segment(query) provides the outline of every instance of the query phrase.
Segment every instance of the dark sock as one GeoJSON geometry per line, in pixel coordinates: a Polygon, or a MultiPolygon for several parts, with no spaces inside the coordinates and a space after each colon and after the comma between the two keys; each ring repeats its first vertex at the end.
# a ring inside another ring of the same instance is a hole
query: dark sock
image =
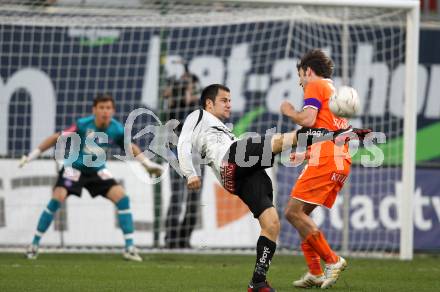
{"type": "Polygon", "coordinates": [[[264,236],[260,236],[257,242],[257,256],[255,268],[252,279],[252,282],[255,283],[264,282],[266,279],[266,274],[269,268],[271,261],[276,249],[276,243],[264,236]]]}

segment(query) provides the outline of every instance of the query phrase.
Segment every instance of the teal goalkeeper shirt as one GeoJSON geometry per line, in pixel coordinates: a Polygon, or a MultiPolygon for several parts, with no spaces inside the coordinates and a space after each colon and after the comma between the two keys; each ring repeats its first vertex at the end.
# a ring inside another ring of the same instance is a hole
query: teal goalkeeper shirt
{"type": "Polygon", "coordinates": [[[106,167],[107,153],[110,147],[115,144],[124,149],[124,128],[122,124],[113,118],[107,128],[97,128],[95,124],[95,115],[90,116],[78,119],[74,125],[63,131],[63,135],[70,133],[77,133],[79,136],[81,141],[78,153],[78,147],[73,147],[74,142],[71,142],[69,157],[64,160],[64,166],[72,166],[72,167],[79,170],[84,173],[90,173],[97,172],[106,167]],[[98,139],[98,135],[104,135],[99,133],[104,133],[107,137],[107,142],[103,142],[98,139]],[[78,154],[77,160],[75,158],[76,154],[71,152],[75,150],[78,154]]]}

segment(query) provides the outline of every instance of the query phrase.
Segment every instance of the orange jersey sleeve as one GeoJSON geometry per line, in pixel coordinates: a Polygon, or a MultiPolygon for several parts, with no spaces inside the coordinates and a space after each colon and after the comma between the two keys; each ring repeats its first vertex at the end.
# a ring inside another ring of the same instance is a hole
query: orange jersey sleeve
{"type": "Polygon", "coordinates": [[[320,127],[328,129],[333,131],[339,129],[348,127],[348,123],[346,119],[335,116],[329,109],[329,101],[331,97],[335,91],[332,80],[328,79],[317,79],[319,80],[310,81],[305,88],[304,93],[304,108],[310,107],[314,108],[318,110],[318,114],[315,123],[312,127],[320,127]]]}
{"type": "MultiPolygon", "coordinates": [[[[335,116],[330,110],[329,105],[329,100],[335,92],[335,89],[332,80],[328,79],[319,79],[308,82],[304,89],[304,104],[303,108],[311,107],[317,110],[318,112],[315,123],[312,127],[319,128],[325,128],[333,131],[336,130],[348,127],[348,122],[346,119],[335,116]]],[[[318,156],[333,156],[335,152],[333,142],[323,142],[318,156]]],[[[347,147],[343,147],[346,148],[342,152],[346,153],[347,147]]],[[[313,153],[313,146],[312,151],[313,153]]]]}

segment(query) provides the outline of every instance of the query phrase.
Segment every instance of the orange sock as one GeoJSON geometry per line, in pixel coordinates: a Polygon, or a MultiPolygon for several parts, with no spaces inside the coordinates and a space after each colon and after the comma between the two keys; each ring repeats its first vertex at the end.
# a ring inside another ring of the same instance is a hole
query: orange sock
{"type": "Polygon", "coordinates": [[[338,260],[338,256],[332,251],[325,238],[323,233],[320,231],[316,231],[318,232],[313,232],[308,235],[305,239],[305,242],[307,242],[327,264],[333,264],[337,262],[338,260]]]}
{"type": "Polygon", "coordinates": [[[309,268],[309,270],[311,274],[316,276],[324,274],[320,263],[320,257],[318,253],[305,241],[303,241],[301,245],[301,248],[303,252],[306,262],[309,268]]]}

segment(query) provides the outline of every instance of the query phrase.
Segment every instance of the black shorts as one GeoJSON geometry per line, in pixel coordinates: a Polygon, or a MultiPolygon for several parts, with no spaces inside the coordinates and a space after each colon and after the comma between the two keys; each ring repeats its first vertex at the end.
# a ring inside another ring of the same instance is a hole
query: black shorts
{"type": "Polygon", "coordinates": [[[249,207],[255,218],[259,217],[263,211],[273,206],[273,191],[272,182],[270,178],[267,174],[264,169],[273,166],[275,156],[272,152],[271,147],[271,136],[262,136],[259,141],[253,138],[249,138],[236,141],[230,147],[223,160],[220,171],[222,183],[226,190],[240,197],[245,204],[249,207]]]}
{"type": "Polygon", "coordinates": [[[110,173],[105,169],[98,172],[88,173],[83,173],[76,169],[69,167],[65,168],[63,167],[60,171],[58,177],[55,187],[63,187],[68,191],[68,195],[75,195],[79,197],[81,196],[82,188],[86,188],[89,192],[92,197],[100,196],[106,196],[110,188],[118,184],[112,177],[110,173]]]}

